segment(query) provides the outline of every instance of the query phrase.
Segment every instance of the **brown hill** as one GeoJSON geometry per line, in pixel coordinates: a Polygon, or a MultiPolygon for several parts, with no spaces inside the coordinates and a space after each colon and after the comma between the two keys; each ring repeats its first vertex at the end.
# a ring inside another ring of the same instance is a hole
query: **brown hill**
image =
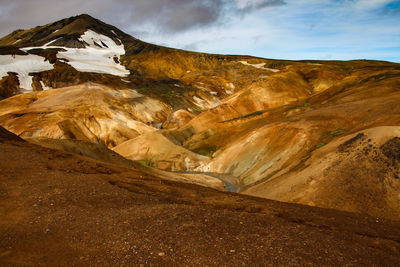
{"type": "Polygon", "coordinates": [[[146,97],[132,90],[118,90],[102,85],[88,83],[77,86],[29,93],[15,96],[4,100],[0,102],[0,124],[22,137],[41,137],[65,139],[73,139],[97,142],[111,147],[138,136],[143,133],[156,130],[152,125],[161,122],[166,119],[170,111],[169,106],[157,100],[146,97]]]}
{"type": "Polygon", "coordinates": [[[40,147],[23,142],[0,139],[0,178],[1,182],[0,207],[0,262],[2,266],[29,265],[151,265],[155,266],[176,265],[315,265],[380,265],[397,266],[400,255],[400,224],[371,217],[325,209],[282,203],[234,194],[224,193],[202,187],[163,180],[139,171],[96,162],[63,152],[40,147]]]}
{"type": "Polygon", "coordinates": [[[274,199],[336,209],[366,213],[376,216],[382,216],[395,219],[400,221],[399,211],[400,207],[400,181],[399,177],[400,171],[400,126],[386,126],[365,130],[352,135],[340,138],[334,141],[312,153],[311,157],[295,170],[293,170],[262,182],[245,190],[245,194],[259,195],[270,199],[274,199]]]}
{"type": "Polygon", "coordinates": [[[103,145],[85,141],[69,139],[52,139],[40,137],[38,138],[27,138],[26,140],[31,143],[39,145],[43,147],[59,150],[75,154],[93,159],[101,162],[129,168],[133,168],[149,175],[157,177],[161,177],[165,180],[175,181],[195,184],[212,188],[223,191],[227,190],[224,182],[219,179],[206,174],[182,173],[178,173],[168,172],[153,168],[144,162],[137,162],[131,161],[108,149],[103,145]]]}

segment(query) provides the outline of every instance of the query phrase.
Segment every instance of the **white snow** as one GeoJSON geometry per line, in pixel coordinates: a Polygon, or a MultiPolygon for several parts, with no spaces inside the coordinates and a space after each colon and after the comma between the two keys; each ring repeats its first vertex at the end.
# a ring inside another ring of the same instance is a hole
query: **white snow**
{"type": "Polygon", "coordinates": [[[85,48],[69,48],[58,46],[51,46],[52,43],[59,39],[58,38],[40,47],[29,47],[21,48],[21,50],[26,51],[31,49],[40,48],[44,49],[47,48],[62,48],[68,51],[61,51],[57,53],[57,58],[61,58],[69,60],[66,62],[77,70],[83,72],[91,72],[111,74],[122,77],[127,77],[130,73],[125,67],[115,62],[113,58],[116,57],[119,59],[121,55],[125,54],[124,44],[118,45],[110,38],[104,35],[99,34],[91,30],[87,30],[78,40],[86,42],[89,46],[85,48]]]}
{"type": "Polygon", "coordinates": [[[58,37],[60,38],[57,38],[45,44],[41,47],[39,48],[45,48],[51,44],[62,38],[63,37],[58,37]]]}
{"type": "Polygon", "coordinates": [[[226,86],[231,89],[234,90],[235,89],[235,85],[232,83],[227,83],[226,86]]]}
{"type": "Polygon", "coordinates": [[[195,103],[194,104],[199,107],[202,108],[206,106],[207,106],[207,102],[200,98],[196,96],[193,96],[193,99],[195,103]]]}
{"type": "Polygon", "coordinates": [[[238,62],[244,65],[255,67],[255,68],[268,70],[273,72],[277,72],[281,70],[278,69],[274,69],[268,68],[263,67],[267,64],[265,63],[253,64],[249,63],[246,61],[240,61],[238,62]]]}
{"type": "MultiPolygon", "coordinates": [[[[125,67],[115,62],[114,57],[120,58],[120,56],[125,54],[124,44],[118,45],[110,38],[90,30],[88,30],[81,36],[80,40],[86,42],[89,46],[85,48],[69,48],[50,45],[59,39],[59,38],[53,40],[39,47],[29,47],[21,48],[21,50],[26,51],[37,48],[62,48],[66,50],[58,52],[57,57],[67,59],[69,64],[77,70],[83,72],[88,72],[105,73],[123,77],[129,76],[130,72],[125,67]],[[99,45],[98,47],[95,43],[99,45]]],[[[0,79],[8,75],[7,72],[17,72],[21,90],[32,91],[32,77],[28,73],[36,73],[53,69],[53,65],[44,59],[46,58],[36,55],[0,55],[0,79]]],[[[42,83],[43,90],[52,89],[42,83]]]]}
{"type": "Polygon", "coordinates": [[[208,91],[209,90],[205,87],[198,85],[194,85],[194,87],[197,87],[195,88],[200,89],[204,91],[208,91]]]}
{"type": "Polygon", "coordinates": [[[52,88],[46,86],[43,81],[40,81],[40,83],[42,87],[43,90],[48,90],[52,88]]]}
{"type": "Polygon", "coordinates": [[[125,54],[124,44],[118,45],[110,38],[104,35],[99,34],[88,29],[81,37],[80,39],[90,45],[85,48],[63,48],[68,51],[62,52],[58,52],[57,57],[67,59],[70,65],[79,71],[84,72],[90,72],[105,73],[123,77],[129,76],[130,72],[125,67],[117,63],[112,59],[115,57],[120,58],[120,56],[125,54]],[[96,42],[99,46],[95,45],[96,42]]]}
{"type": "Polygon", "coordinates": [[[29,73],[32,73],[46,71],[53,69],[53,65],[51,64],[42,57],[35,55],[14,55],[16,56],[8,55],[0,55],[0,79],[8,75],[7,72],[14,72],[18,73],[18,77],[21,88],[32,91],[32,76],[29,76],[29,73]]]}

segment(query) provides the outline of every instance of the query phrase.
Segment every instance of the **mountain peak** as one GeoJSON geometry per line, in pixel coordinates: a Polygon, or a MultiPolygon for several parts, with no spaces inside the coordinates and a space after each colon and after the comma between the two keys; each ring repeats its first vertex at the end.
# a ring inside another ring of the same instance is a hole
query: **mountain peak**
{"type": "Polygon", "coordinates": [[[97,19],[93,17],[88,14],[84,13],[81,14],[74,17],[76,18],[80,18],[88,20],[97,20],[97,19]]]}
{"type": "Polygon", "coordinates": [[[15,31],[12,33],[0,39],[0,46],[11,46],[19,48],[26,47],[38,47],[55,40],[54,45],[63,46],[73,48],[81,48],[85,46],[80,40],[81,36],[83,35],[89,30],[108,37],[114,40],[114,42],[119,43],[125,39],[133,37],[123,32],[117,28],[93,17],[88,14],[82,14],[70,17],[45,25],[26,30],[15,31]]]}
{"type": "MultiPolygon", "coordinates": [[[[83,28],[88,28],[93,29],[99,27],[103,27],[101,28],[108,27],[113,27],[114,29],[114,26],[106,24],[106,23],[89,15],[84,13],[76,16],[73,16],[69,18],[61,20],[62,21],[64,22],[65,20],[66,25],[71,24],[77,23],[83,28]]],[[[58,21],[59,22],[54,22],[56,23],[60,22],[58,21]]]]}

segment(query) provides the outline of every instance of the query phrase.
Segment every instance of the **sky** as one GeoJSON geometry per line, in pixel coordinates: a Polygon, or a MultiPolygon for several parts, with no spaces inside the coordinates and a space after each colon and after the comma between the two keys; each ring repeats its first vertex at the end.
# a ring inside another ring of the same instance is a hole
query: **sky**
{"type": "Polygon", "coordinates": [[[372,59],[400,62],[400,0],[222,0],[67,0],[0,0],[0,36],[6,35],[16,29],[25,29],[45,24],[64,18],[85,13],[117,27],[129,34],[144,41],[171,47],[210,53],[250,55],[268,58],[283,59],[308,59],[331,60],[372,59]]]}

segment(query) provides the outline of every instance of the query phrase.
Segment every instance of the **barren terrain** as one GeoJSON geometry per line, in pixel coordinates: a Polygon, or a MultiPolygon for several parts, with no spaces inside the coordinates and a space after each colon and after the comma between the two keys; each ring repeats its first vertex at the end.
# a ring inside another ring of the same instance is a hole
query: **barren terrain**
{"type": "Polygon", "coordinates": [[[163,180],[136,170],[109,165],[71,154],[9,139],[0,139],[1,190],[0,243],[0,263],[4,266],[27,265],[152,265],[224,265],[228,266],[249,265],[385,265],[396,266],[400,255],[400,224],[378,218],[331,210],[284,203],[217,191],[203,187],[163,180]]]}

